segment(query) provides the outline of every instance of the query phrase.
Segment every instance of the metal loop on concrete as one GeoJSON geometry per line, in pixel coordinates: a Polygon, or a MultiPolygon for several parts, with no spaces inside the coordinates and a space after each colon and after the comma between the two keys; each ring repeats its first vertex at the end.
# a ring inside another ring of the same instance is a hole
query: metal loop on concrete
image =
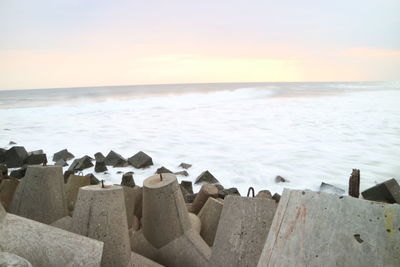
{"type": "Polygon", "coordinates": [[[79,172],[78,173],[79,176],[83,176],[83,172],[81,171],[79,172]]]}
{"type": "Polygon", "coordinates": [[[252,191],[252,195],[253,199],[255,196],[255,191],[253,187],[249,187],[247,194],[247,198],[248,197],[250,196],[250,192],[252,191]]]}

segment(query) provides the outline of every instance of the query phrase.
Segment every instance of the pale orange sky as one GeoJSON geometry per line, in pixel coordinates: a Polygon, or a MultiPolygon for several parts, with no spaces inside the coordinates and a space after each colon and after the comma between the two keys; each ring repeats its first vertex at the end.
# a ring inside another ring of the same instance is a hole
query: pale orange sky
{"type": "Polygon", "coordinates": [[[145,4],[133,1],[121,1],[118,5],[105,1],[90,1],[83,3],[76,1],[61,1],[57,4],[47,1],[33,1],[7,0],[0,2],[0,90],[15,89],[170,83],[300,81],[357,81],[400,80],[399,16],[393,11],[400,8],[399,2],[393,1],[356,1],[351,5],[344,1],[325,6],[317,1],[306,1],[300,6],[293,1],[284,1],[280,4],[255,1],[252,5],[238,2],[225,2],[216,4],[210,0],[190,5],[186,2],[172,1],[166,7],[163,2],[155,1],[145,4]]]}

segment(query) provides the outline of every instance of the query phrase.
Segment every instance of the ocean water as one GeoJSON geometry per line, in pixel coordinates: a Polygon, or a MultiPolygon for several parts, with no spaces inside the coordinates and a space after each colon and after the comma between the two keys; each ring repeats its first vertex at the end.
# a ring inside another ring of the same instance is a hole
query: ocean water
{"type": "MultiPolygon", "coordinates": [[[[121,175],[117,171],[134,171],[135,182],[139,185],[159,167],[164,166],[173,171],[180,171],[179,164],[184,161],[194,166],[188,170],[190,177],[177,176],[179,180],[194,180],[203,170],[208,170],[226,187],[237,187],[243,196],[251,185],[257,190],[265,189],[280,193],[284,187],[317,190],[322,181],[347,189],[348,179],[353,168],[361,169],[361,190],[390,178],[400,178],[400,83],[376,82],[371,83],[259,83],[237,84],[198,84],[75,88],[12,91],[0,91],[0,147],[9,148],[9,141],[14,141],[30,150],[43,149],[51,160],[53,153],[66,148],[79,158],[86,154],[91,156],[99,151],[106,155],[111,149],[127,158],[142,150],[152,157],[155,165],[150,168],[139,170],[132,167],[122,168],[109,168],[108,174],[95,174],[98,178],[105,179],[107,183],[120,183],[121,175]],[[290,181],[286,183],[274,183],[278,174],[290,181]]],[[[94,172],[92,168],[83,173],[94,172]]]]}

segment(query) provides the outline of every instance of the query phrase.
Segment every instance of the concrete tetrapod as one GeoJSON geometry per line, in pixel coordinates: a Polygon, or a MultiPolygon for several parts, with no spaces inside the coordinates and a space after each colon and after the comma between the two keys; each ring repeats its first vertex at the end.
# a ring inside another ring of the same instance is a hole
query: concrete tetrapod
{"type": "Polygon", "coordinates": [[[0,202],[4,207],[7,211],[10,204],[11,203],[19,182],[18,180],[12,177],[9,177],[12,179],[5,179],[1,181],[0,186],[0,202]]]}
{"type": "Polygon", "coordinates": [[[277,206],[276,201],[265,198],[252,198],[228,195],[225,199],[217,231],[214,242],[212,254],[210,261],[210,266],[215,266],[219,267],[226,266],[256,266],[266,240],[277,206]]]}
{"type": "Polygon", "coordinates": [[[218,196],[218,189],[215,185],[211,184],[203,184],[201,188],[193,201],[192,205],[191,210],[194,214],[198,214],[201,209],[206,202],[209,197],[212,197],[217,198],[218,196]]]}
{"type": "Polygon", "coordinates": [[[34,266],[58,267],[63,266],[80,266],[84,267],[89,266],[100,266],[103,247],[103,243],[83,236],[72,233],[44,224],[5,212],[0,204],[0,251],[12,253],[24,258],[34,266]]]}
{"type": "Polygon", "coordinates": [[[378,266],[392,267],[400,265],[400,204],[387,204],[364,200],[348,196],[339,196],[331,194],[297,190],[284,189],[280,202],[261,256],[258,265],[259,267],[270,266],[359,266],[367,267],[378,266]]]}
{"type": "Polygon", "coordinates": [[[211,247],[213,245],[219,222],[221,213],[223,208],[223,204],[216,199],[212,198],[208,198],[207,202],[205,204],[199,213],[198,216],[201,222],[201,229],[200,234],[207,244],[211,247]]]}
{"type": "Polygon", "coordinates": [[[132,250],[153,260],[167,266],[209,266],[209,259],[211,251],[200,235],[193,230],[187,209],[178,183],[175,175],[171,174],[162,174],[149,177],[144,181],[143,192],[143,206],[142,229],[133,233],[132,240],[132,250]]]}
{"type": "Polygon", "coordinates": [[[73,212],[78,193],[80,187],[86,186],[90,184],[90,177],[88,176],[80,176],[72,174],[71,174],[68,179],[67,183],[65,186],[66,195],[67,199],[67,204],[70,215],[73,212]]]}
{"type": "Polygon", "coordinates": [[[64,187],[64,180],[61,166],[48,166],[32,165],[27,167],[26,176],[22,179],[17,188],[13,199],[9,208],[10,212],[20,216],[44,223],[49,224],[67,215],[68,214],[64,187]]]}
{"type": "Polygon", "coordinates": [[[30,263],[25,259],[12,253],[6,252],[1,252],[0,250],[0,266],[7,267],[32,267],[31,263],[30,263]]]}
{"type": "MultiPolygon", "coordinates": [[[[138,258],[138,255],[132,255],[130,244],[127,221],[124,196],[123,188],[120,186],[109,186],[103,187],[100,185],[94,185],[90,186],[80,187],[72,220],[71,231],[95,239],[99,240],[104,242],[104,248],[101,262],[101,266],[106,267],[115,267],[140,266],[139,262],[134,262],[133,259],[138,258]]],[[[147,264],[152,261],[146,259],[147,264]]]]}

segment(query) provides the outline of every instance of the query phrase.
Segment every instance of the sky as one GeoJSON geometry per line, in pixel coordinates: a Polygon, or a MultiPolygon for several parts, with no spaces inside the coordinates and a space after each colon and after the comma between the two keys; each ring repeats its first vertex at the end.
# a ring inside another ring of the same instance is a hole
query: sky
{"type": "Polygon", "coordinates": [[[244,1],[206,0],[199,1],[151,0],[142,1],[76,0],[0,0],[0,90],[42,88],[145,84],[184,83],[292,81],[385,81],[400,80],[400,0],[339,0],[335,1],[311,0],[294,1],[248,0],[244,1]]]}

